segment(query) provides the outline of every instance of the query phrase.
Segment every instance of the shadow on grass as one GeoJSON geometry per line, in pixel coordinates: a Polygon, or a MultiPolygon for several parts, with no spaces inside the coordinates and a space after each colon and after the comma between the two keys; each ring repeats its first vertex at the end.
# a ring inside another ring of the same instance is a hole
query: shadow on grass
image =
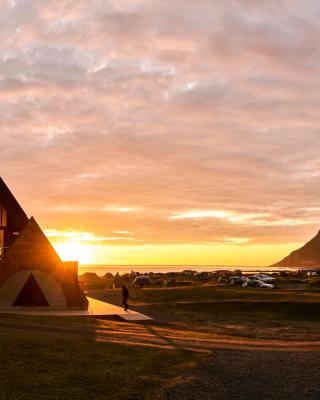
{"type": "MultiPolygon", "coordinates": [[[[172,342],[170,346],[175,345],[175,352],[167,348],[143,347],[138,344],[130,345],[100,341],[100,330],[104,331],[112,336],[117,329],[125,338],[126,333],[144,332],[156,337],[156,333],[150,325],[146,327],[107,319],[42,317],[6,316],[0,315],[0,365],[5,366],[0,372],[0,399],[35,400],[42,399],[50,400],[65,399],[90,400],[155,399],[159,390],[166,382],[176,378],[187,365],[200,360],[199,355],[181,350],[172,342]]],[[[161,338],[167,345],[172,341],[161,338]]]]}
{"type": "Polygon", "coordinates": [[[153,335],[157,337],[167,344],[172,348],[178,350],[184,350],[184,348],[173,340],[161,334],[160,333],[160,332],[155,330],[152,326],[147,326],[146,329],[153,335]]]}

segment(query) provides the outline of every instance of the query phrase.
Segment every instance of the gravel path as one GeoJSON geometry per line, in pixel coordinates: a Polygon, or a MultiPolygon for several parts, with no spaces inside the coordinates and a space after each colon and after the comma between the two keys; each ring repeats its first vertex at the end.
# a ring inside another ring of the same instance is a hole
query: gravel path
{"type": "Polygon", "coordinates": [[[176,384],[167,390],[162,397],[163,400],[244,400],[320,400],[320,351],[308,352],[299,351],[295,352],[253,351],[231,350],[216,350],[210,358],[190,375],[186,375],[184,381],[176,384]]]}

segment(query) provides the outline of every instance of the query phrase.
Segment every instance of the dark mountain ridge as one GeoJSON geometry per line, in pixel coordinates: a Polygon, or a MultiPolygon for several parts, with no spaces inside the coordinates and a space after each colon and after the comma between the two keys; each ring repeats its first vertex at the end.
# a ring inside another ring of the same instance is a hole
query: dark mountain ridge
{"type": "Polygon", "coordinates": [[[308,269],[309,268],[320,267],[320,230],[317,235],[303,246],[299,249],[295,250],[286,257],[277,263],[272,266],[281,267],[304,268],[308,269]]]}

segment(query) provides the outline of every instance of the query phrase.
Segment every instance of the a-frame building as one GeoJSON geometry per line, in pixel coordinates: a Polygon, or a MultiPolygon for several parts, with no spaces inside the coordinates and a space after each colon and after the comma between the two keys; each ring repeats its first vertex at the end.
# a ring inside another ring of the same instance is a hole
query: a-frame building
{"type": "Polygon", "coordinates": [[[0,178],[0,306],[0,311],[19,307],[24,309],[37,307],[55,309],[88,309],[88,301],[78,283],[78,262],[62,262],[60,258],[43,232],[33,217],[29,219],[2,179],[0,178]]]}
{"type": "Polygon", "coordinates": [[[22,230],[28,223],[28,218],[27,216],[21,207],[4,182],[0,176],[0,258],[3,256],[5,251],[9,249],[15,240],[22,230]]]}

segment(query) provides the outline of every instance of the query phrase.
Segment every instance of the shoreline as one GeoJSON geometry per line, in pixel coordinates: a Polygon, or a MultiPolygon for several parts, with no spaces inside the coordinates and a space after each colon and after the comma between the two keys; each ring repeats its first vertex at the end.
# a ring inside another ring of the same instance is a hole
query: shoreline
{"type": "Polygon", "coordinates": [[[129,273],[133,271],[141,273],[168,273],[173,272],[177,273],[189,270],[200,272],[231,271],[240,270],[244,273],[272,273],[284,271],[297,271],[299,268],[273,267],[274,268],[255,266],[230,266],[208,265],[93,265],[79,264],[79,275],[89,272],[95,273],[99,276],[103,275],[108,272],[123,274],[129,273]]]}

